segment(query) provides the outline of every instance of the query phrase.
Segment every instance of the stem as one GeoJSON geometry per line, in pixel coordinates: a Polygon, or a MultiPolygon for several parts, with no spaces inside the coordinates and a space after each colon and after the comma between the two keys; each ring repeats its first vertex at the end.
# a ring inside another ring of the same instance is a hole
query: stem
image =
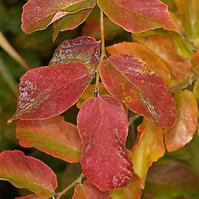
{"type": "Polygon", "coordinates": [[[0,75],[2,75],[2,76],[12,91],[13,91],[14,95],[16,95],[16,83],[13,78],[9,71],[7,69],[4,65],[5,65],[1,59],[0,60],[0,75]]]}
{"type": "Polygon", "coordinates": [[[0,32],[0,47],[1,47],[15,60],[20,64],[20,66],[26,70],[30,69],[29,68],[28,64],[26,62],[19,54],[11,45],[5,37],[1,31],[0,32]]]}
{"type": "Polygon", "coordinates": [[[96,78],[95,87],[94,96],[96,96],[96,98],[99,94],[99,79],[100,81],[99,72],[99,68],[102,63],[103,60],[105,56],[105,45],[104,30],[104,15],[102,10],[100,10],[100,27],[101,43],[101,55],[99,63],[96,69],[96,78]]]}
{"type": "Polygon", "coordinates": [[[76,184],[81,183],[83,176],[83,174],[80,175],[80,176],[67,187],[65,189],[55,195],[57,196],[56,199],[61,199],[61,197],[65,194],[72,188],[76,185],[76,184]]]}

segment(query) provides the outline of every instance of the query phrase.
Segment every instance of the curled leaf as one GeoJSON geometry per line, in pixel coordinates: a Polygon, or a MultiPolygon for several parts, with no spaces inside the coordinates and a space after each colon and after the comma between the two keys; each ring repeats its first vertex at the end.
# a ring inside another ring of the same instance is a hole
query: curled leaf
{"type": "Polygon", "coordinates": [[[42,30],[44,29],[51,24],[69,16],[73,13],[76,13],[82,10],[92,8],[95,6],[96,2],[95,0],[30,0],[23,6],[22,21],[22,29],[25,33],[29,34],[38,30],[42,30]]]}
{"type": "Polygon", "coordinates": [[[121,104],[110,96],[98,96],[98,97],[89,99],[82,105],[78,115],[77,121],[78,125],[79,132],[83,143],[83,151],[81,161],[81,165],[83,172],[83,174],[87,177],[88,181],[95,185],[102,191],[112,190],[113,189],[126,186],[129,182],[133,173],[132,165],[128,158],[128,152],[125,146],[128,130],[128,121],[127,116],[121,104]]]}
{"type": "Polygon", "coordinates": [[[33,120],[40,120],[49,118],[58,115],[62,113],[68,109],[77,102],[83,92],[92,80],[92,76],[85,65],[79,62],[74,63],[54,65],[50,67],[40,67],[29,70],[26,74],[21,77],[19,86],[18,97],[17,110],[12,119],[33,120]]]}
{"type": "Polygon", "coordinates": [[[0,153],[0,162],[4,164],[0,164],[0,178],[4,180],[8,181],[18,188],[24,188],[28,189],[40,197],[44,199],[48,198],[52,196],[57,186],[57,181],[56,176],[52,170],[45,164],[41,161],[32,157],[28,156],[26,156],[20,151],[17,150],[13,151],[5,151],[0,153]]]}
{"type": "Polygon", "coordinates": [[[174,127],[170,129],[166,129],[165,134],[165,141],[168,151],[174,151],[182,147],[186,144],[190,142],[193,137],[194,133],[196,132],[198,121],[198,108],[196,99],[194,95],[190,91],[186,90],[178,92],[175,96],[175,98],[177,109],[177,121],[174,127]]]}
{"type": "Polygon", "coordinates": [[[85,182],[81,185],[80,184],[76,185],[74,193],[72,199],[111,199],[111,198],[108,194],[107,192],[102,192],[96,187],[87,181],[83,181],[85,182]]]}
{"type": "Polygon", "coordinates": [[[164,28],[176,31],[176,27],[173,22],[168,10],[168,6],[160,1],[161,0],[150,0],[150,2],[147,0],[123,0],[117,1],[119,0],[97,0],[98,5],[104,12],[112,21],[126,30],[126,31],[131,32],[142,32],[151,29],[159,28],[160,27],[164,27],[164,28]]]}
{"type": "Polygon", "coordinates": [[[75,62],[81,62],[87,66],[90,70],[90,71],[94,72],[99,62],[100,54],[100,42],[95,40],[95,38],[91,37],[83,36],[75,39],[69,40],[65,40],[55,51],[52,58],[51,59],[50,64],[63,64],[75,62]]]}
{"type": "Polygon", "coordinates": [[[152,163],[156,161],[164,155],[165,149],[163,138],[163,131],[162,129],[155,126],[153,122],[146,120],[144,120],[142,124],[138,127],[138,133],[136,141],[131,151],[132,151],[131,155],[135,173],[136,174],[141,178],[142,182],[142,187],[144,187],[145,183],[146,176],[149,168],[152,164],[152,163]]]}
{"type": "Polygon", "coordinates": [[[81,144],[81,140],[78,133],[77,127],[70,123],[64,121],[63,117],[58,116],[51,119],[39,121],[35,120],[19,121],[16,128],[16,136],[19,140],[20,145],[24,147],[34,147],[48,154],[61,159],[67,162],[79,162],[81,153],[82,146],[81,144]]]}
{"type": "Polygon", "coordinates": [[[139,114],[141,114],[148,119],[152,120],[160,127],[170,127],[174,125],[176,121],[176,113],[174,101],[169,90],[169,89],[157,74],[148,69],[144,62],[136,58],[126,55],[119,56],[112,56],[104,60],[100,68],[100,76],[104,85],[109,92],[117,99],[121,101],[127,105],[129,109],[139,114]]]}

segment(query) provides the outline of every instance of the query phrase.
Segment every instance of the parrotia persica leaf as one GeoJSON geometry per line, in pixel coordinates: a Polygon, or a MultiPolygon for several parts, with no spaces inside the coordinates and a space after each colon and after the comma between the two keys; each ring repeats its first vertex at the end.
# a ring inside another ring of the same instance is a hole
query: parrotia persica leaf
{"type": "Polygon", "coordinates": [[[106,48],[108,52],[112,55],[125,54],[131,55],[138,58],[143,60],[151,70],[155,72],[161,77],[164,82],[168,84],[171,78],[171,75],[169,70],[166,65],[161,59],[148,49],[142,44],[137,42],[124,42],[116,44],[115,44],[106,48]]]}
{"type": "Polygon", "coordinates": [[[87,17],[88,17],[92,10],[93,9],[85,9],[78,12],[70,14],[65,16],[59,20],[55,22],[54,21],[53,28],[53,40],[55,40],[60,32],[68,30],[72,30],[76,28],[85,21],[87,17]]]}
{"type": "Polygon", "coordinates": [[[40,197],[45,199],[51,197],[53,194],[57,186],[57,181],[55,173],[45,164],[41,161],[35,158],[29,156],[25,156],[22,151],[15,150],[13,151],[5,151],[0,153],[0,178],[4,180],[8,181],[18,188],[24,188],[28,189],[40,197]]]}
{"type": "Polygon", "coordinates": [[[112,198],[113,199],[140,199],[142,194],[141,181],[141,180],[138,176],[134,174],[130,182],[127,186],[127,187],[117,189],[111,192],[110,194],[112,198]]]}
{"type": "Polygon", "coordinates": [[[24,147],[34,147],[42,151],[55,157],[63,160],[67,162],[79,162],[82,148],[81,140],[78,133],[77,127],[70,123],[64,121],[63,117],[58,116],[56,117],[41,121],[37,120],[18,121],[16,129],[16,136],[19,140],[20,145],[24,147]]]}
{"type": "Polygon", "coordinates": [[[156,127],[154,123],[152,121],[144,120],[142,124],[138,127],[138,134],[136,140],[136,142],[133,147],[131,151],[132,151],[131,155],[135,173],[136,174],[141,178],[142,182],[142,187],[144,188],[146,176],[149,168],[152,164],[152,163],[156,161],[164,155],[165,149],[163,137],[163,130],[160,128],[156,127]]]}
{"type": "Polygon", "coordinates": [[[128,158],[128,152],[125,146],[128,130],[128,121],[127,116],[121,104],[110,96],[97,96],[99,97],[88,99],[81,107],[77,119],[78,127],[79,131],[83,144],[83,151],[80,163],[84,174],[90,182],[98,187],[102,191],[112,190],[113,189],[126,186],[129,182],[133,173],[132,165],[128,158]]]}
{"type": "Polygon", "coordinates": [[[41,198],[33,194],[29,195],[21,197],[17,197],[14,199],[41,199],[41,198]]]}
{"type": "Polygon", "coordinates": [[[19,86],[18,97],[17,109],[12,119],[33,120],[40,120],[49,118],[60,114],[64,112],[69,108],[76,103],[87,86],[88,86],[92,79],[92,76],[85,65],[79,62],[74,63],[53,65],[50,67],[41,67],[35,68],[30,70],[21,77],[19,86]]]}
{"type": "Polygon", "coordinates": [[[186,144],[190,142],[193,137],[194,133],[196,132],[198,120],[198,108],[196,99],[194,95],[190,91],[186,90],[178,92],[175,96],[175,100],[177,107],[177,121],[174,127],[170,129],[166,129],[165,134],[165,141],[168,151],[174,151],[182,147],[186,144]]]}
{"type": "Polygon", "coordinates": [[[170,86],[175,86],[175,85],[180,83],[183,81],[190,75],[192,67],[190,60],[182,58],[179,54],[177,50],[177,46],[175,44],[176,41],[169,35],[167,35],[155,34],[157,35],[147,36],[139,40],[144,45],[163,60],[166,64],[168,68],[170,71],[172,77],[171,79],[170,86]]]}
{"type": "Polygon", "coordinates": [[[99,62],[100,54],[100,42],[95,40],[95,38],[91,37],[83,36],[75,39],[69,40],[65,40],[55,51],[52,58],[51,59],[50,64],[64,64],[78,61],[83,63],[84,64],[89,68],[91,72],[95,72],[95,70],[99,62]]]}
{"type": "Polygon", "coordinates": [[[49,25],[68,16],[70,17],[70,14],[73,14],[86,9],[90,9],[94,7],[96,3],[96,0],[30,0],[24,5],[23,9],[22,18],[22,29],[25,33],[29,34],[38,30],[40,30],[44,29],[49,25]]]}
{"type": "Polygon", "coordinates": [[[141,114],[148,119],[153,120],[157,126],[165,128],[170,127],[174,125],[176,120],[176,111],[174,101],[168,88],[158,75],[147,68],[146,64],[142,61],[136,58],[126,55],[122,55],[120,56],[112,56],[104,60],[100,67],[100,76],[104,85],[109,92],[117,99],[121,101],[127,105],[129,109],[139,114],[141,114]]]}
{"type": "Polygon", "coordinates": [[[123,28],[127,31],[132,32],[142,32],[151,29],[162,27],[172,30],[176,31],[176,28],[168,11],[168,6],[160,1],[160,0],[121,0],[120,1],[116,0],[97,0],[97,2],[99,6],[110,19],[115,23],[123,28]]]}
{"type": "Polygon", "coordinates": [[[98,188],[87,181],[83,181],[85,182],[81,185],[80,184],[76,185],[74,193],[72,199],[111,199],[111,198],[108,194],[107,192],[101,192],[98,188]]]}

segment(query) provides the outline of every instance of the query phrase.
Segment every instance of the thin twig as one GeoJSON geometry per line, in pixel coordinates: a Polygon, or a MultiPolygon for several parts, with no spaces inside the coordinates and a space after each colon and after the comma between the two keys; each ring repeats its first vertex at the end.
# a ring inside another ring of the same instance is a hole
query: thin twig
{"type": "Polygon", "coordinates": [[[94,96],[98,96],[99,94],[99,79],[100,81],[99,72],[99,68],[102,63],[103,60],[105,56],[105,45],[104,30],[104,15],[102,10],[100,10],[100,27],[101,43],[101,55],[99,63],[96,69],[96,78],[95,87],[94,96]]]}
{"type": "Polygon", "coordinates": [[[30,69],[29,68],[28,64],[26,62],[21,56],[11,45],[5,37],[1,31],[0,32],[0,47],[1,47],[15,60],[20,64],[20,66],[26,70],[30,69]]]}
{"type": "Polygon", "coordinates": [[[13,92],[15,95],[16,93],[16,83],[12,77],[10,73],[5,66],[5,65],[1,59],[0,60],[0,75],[2,75],[2,77],[3,77],[7,84],[13,92]]]}
{"type": "Polygon", "coordinates": [[[61,199],[61,197],[65,194],[76,185],[76,184],[81,183],[83,177],[84,177],[82,173],[77,179],[70,184],[70,185],[60,192],[56,194],[56,199],[61,199]]]}

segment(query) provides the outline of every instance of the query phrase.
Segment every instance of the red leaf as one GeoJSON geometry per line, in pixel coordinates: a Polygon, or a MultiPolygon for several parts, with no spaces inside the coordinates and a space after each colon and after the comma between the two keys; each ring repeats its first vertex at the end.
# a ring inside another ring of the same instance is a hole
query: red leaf
{"type": "Polygon", "coordinates": [[[70,40],[66,40],[56,49],[52,58],[51,59],[50,64],[59,64],[75,62],[79,61],[88,66],[89,69],[93,72],[95,72],[95,70],[99,62],[100,54],[100,42],[95,40],[95,38],[91,37],[82,36],[75,39],[70,40]]]}
{"type": "Polygon", "coordinates": [[[56,22],[64,17],[73,13],[76,13],[82,10],[87,9],[93,8],[95,6],[96,2],[95,0],[30,0],[24,5],[23,9],[22,18],[22,29],[25,33],[29,34],[35,31],[44,29],[48,26],[54,22],[56,22]]]}
{"type": "Polygon", "coordinates": [[[129,109],[139,114],[144,115],[147,119],[154,120],[157,126],[162,127],[169,127],[173,126],[176,120],[176,111],[174,101],[169,90],[165,84],[158,75],[148,69],[143,61],[140,60],[127,55],[119,56],[112,56],[105,60],[103,62],[100,68],[100,75],[103,83],[108,91],[117,99],[121,101],[127,105],[129,109]]]}
{"type": "Polygon", "coordinates": [[[17,109],[15,114],[12,119],[35,120],[40,120],[55,116],[60,114],[64,112],[69,108],[76,103],[85,89],[89,84],[92,79],[92,76],[89,72],[86,66],[82,63],[76,62],[76,63],[53,65],[50,67],[41,67],[29,70],[20,80],[19,88],[17,109]]]}
{"type": "Polygon", "coordinates": [[[37,121],[18,121],[16,129],[16,135],[19,140],[21,146],[26,147],[34,147],[44,152],[53,156],[61,159],[67,162],[79,162],[82,148],[81,140],[78,133],[77,127],[70,123],[64,121],[63,117],[57,116],[58,117],[51,118],[47,120],[37,121]]]}
{"type": "Polygon", "coordinates": [[[17,197],[14,199],[41,199],[41,198],[33,194],[29,195],[21,197],[17,197]]]}
{"type": "Polygon", "coordinates": [[[71,198],[74,199],[111,199],[111,198],[108,194],[107,192],[102,192],[93,185],[88,182],[89,181],[84,181],[83,185],[76,185],[73,197],[71,198]]]}
{"type": "Polygon", "coordinates": [[[133,174],[132,164],[128,159],[128,152],[125,147],[126,140],[128,131],[128,121],[127,116],[121,104],[109,96],[99,96],[96,98],[92,98],[87,101],[82,105],[77,119],[79,132],[83,143],[83,152],[81,160],[81,164],[82,168],[84,174],[91,183],[94,184],[102,191],[112,190],[112,189],[125,186],[129,183],[130,179],[133,174]]]}
{"type": "Polygon", "coordinates": [[[142,32],[151,29],[162,27],[172,30],[176,31],[176,27],[173,22],[171,17],[168,11],[168,6],[159,0],[119,0],[121,1],[115,0],[97,0],[97,2],[99,6],[104,12],[113,22],[122,27],[127,31],[132,32],[142,32]]]}
{"type": "Polygon", "coordinates": [[[3,164],[0,164],[0,178],[8,181],[18,188],[24,188],[28,189],[36,194],[42,198],[47,198],[53,195],[54,192],[57,186],[57,181],[56,176],[52,170],[45,164],[41,161],[32,157],[28,156],[26,156],[20,151],[17,150],[13,151],[5,151],[0,153],[0,162],[3,164]]]}

